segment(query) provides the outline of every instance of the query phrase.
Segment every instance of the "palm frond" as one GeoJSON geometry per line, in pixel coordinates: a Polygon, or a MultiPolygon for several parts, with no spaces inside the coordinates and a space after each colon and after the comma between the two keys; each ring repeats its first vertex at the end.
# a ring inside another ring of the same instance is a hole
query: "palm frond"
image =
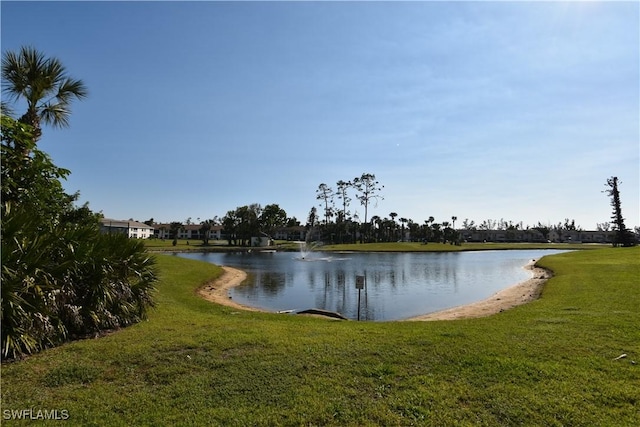
{"type": "Polygon", "coordinates": [[[15,114],[13,109],[3,100],[4,101],[0,101],[0,116],[6,116],[11,117],[15,114]]]}
{"type": "Polygon", "coordinates": [[[61,61],[53,57],[48,57],[33,47],[27,46],[21,48],[18,53],[9,51],[4,54],[2,60],[2,90],[8,100],[15,102],[20,99],[24,99],[27,104],[27,113],[22,118],[36,128],[36,141],[39,137],[40,123],[39,118],[55,127],[65,127],[69,125],[70,105],[73,99],[84,99],[89,93],[83,81],[69,77],[65,68],[61,61]]]}
{"type": "Polygon", "coordinates": [[[55,127],[59,127],[63,128],[69,126],[69,121],[70,111],[67,103],[60,103],[52,104],[48,103],[41,106],[39,110],[40,116],[44,122],[51,125],[55,127]]]}
{"type": "Polygon", "coordinates": [[[80,80],[69,78],[65,78],[58,87],[55,97],[60,103],[70,104],[73,98],[79,99],[83,99],[87,97],[88,91],[84,83],[80,80]]]}
{"type": "Polygon", "coordinates": [[[27,83],[25,69],[18,55],[13,52],[8,52],[3,56],[2,63],[2,91],[9,99],[14,101],[23,96],[27,83]]]}

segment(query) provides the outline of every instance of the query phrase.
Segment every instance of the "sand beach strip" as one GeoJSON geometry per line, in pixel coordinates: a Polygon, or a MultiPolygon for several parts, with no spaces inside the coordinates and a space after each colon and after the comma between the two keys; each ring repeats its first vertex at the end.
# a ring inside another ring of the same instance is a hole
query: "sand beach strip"
{"type": "Polygon", "coordinates": [[[538,299],[542,291],[543,285],[548,279],[552,277],[552,273],[548,270],[535,265],[535,260],[533,260],[523,268],[531,271],[532,277],[525,281],[500,291],[486,299],[476,302],[406,319],[408,321],[426,321],[447,320],[466,319],[483,317],[492,315],[529,302],[538,299]]]}
{"type": "Polygon", "coordinates": [[[234,308],[251,311],[264,311],[257,308],[240,304],[232,300],[228,293],[229,289],[239,285],[246,279],[247,275],[244,271],[232,267],[222,266],[224,271],[221,276],[199,288],[197,292],[200,296],[209,301],[234,308]]]}

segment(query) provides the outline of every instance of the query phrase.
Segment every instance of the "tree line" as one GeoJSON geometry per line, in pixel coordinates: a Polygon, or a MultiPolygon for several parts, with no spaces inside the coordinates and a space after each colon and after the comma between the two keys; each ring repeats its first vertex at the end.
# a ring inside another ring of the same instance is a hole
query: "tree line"
{"type": "MultiPolygon", "coordinates": [[[[520,230],[536,230],[547,240],[551,231],[561,232],[566,231],[579,231],[583,230],[573,219],[565,218],[564,222],[553,224],[544,224],[540,222],[532,226],[518,222],[488,219],[477,224],[465,217],[460,228],[455,228],[458,217],[454,215],[438,223],[432,215],[421,223],[405,217],[401,217],[395,212],[390,212],[388,217],[373,216],[368,218],[369,203],[384,199],[380,192],[385,187],[376,180],[375,174],[364,173],[350,181],[338,180],[334,188],[322,182],[316,190],[316,199],[320,201],[318,206],[323,211],[320,215],[315,205],[310,211],[307,222],[307,227],[317,227],[321,229],[320,238],[333,243],[351,243],[357,240],[370,242],[413,241],[459,244],[463,241],[460,231],[493,230],[515,231],[520,230]],[[364,209],[364,218],[361,223],[357,213],[352,214],[349,209],[351,201],[350,192],[354,192],[354,197],[364,209]]],[[[607,180],[608,192],[612,199],[611,203],[614,208],[612,221],[596,225],[598,230],[607,231],[611,229],[617,232],[615,242],[624,245],[628,245],[636,240],[631,231],[624,226],[617,187],[617,178],[613,177],[607,180]]],[[[635,230],[639,236],[640,230],[635,230]]]]}
{"type": "MultiPolygon", "coordinates": [[[[364,173],[350,181],[340,180],[333,187],[325,183],[319,184],[316,190],[316,199],[320,203],[310,209],[305,225],[309,238],[333,244],[363,242],[393,242],[400,241],[449,243],[458,245],[463,242],[463,231],[537,231],[546,241],[552,231],[561,234],[566,231],[585,231],[574,219],[567,218],[555,224],[539,222],[533,225],[502,219],[487,219],[478,223],[465,217],[456,229],[458,217],[454,215],[439,223],[432,215],[420,223],[391,211],[385,218],[375,215],[368,217],[369,207],[384,198],[381,192],[383,187],[372,173],[364,173]],[[357,212],[350,211],[354,200],[365,209],[362,220],[357,212]]],[[[288,215],[278,204],[270,204],[263,208],[258,204],[254,203],[231,210],[221,219],[210,219],[200,222],[200,235],[204,243],[208,244],[208,232],[215,225],[222,225],[229,245],[249,246],[252,237],[261,236],[271,237],[278,228],[300,226],[300,221],[288,215]]],[[[614,208],[612,221],[597,224],[597,231],[615,232],[614,245],[631,246],[637,239],[633,232],[625,227],[621,212],[617,178],[613,177],[607,180],[607,194],[612,198],[611,203],[614,208]]],[[[182,223],[174,221],[171,225],[171,233],[175,243],[182,223]]],[[[634,233],[640,236],[640,229],[634,233]]]]}
{"type": "Polygon", "coordinates": [[[228,211],[221,221],[227,241],[229,245],[250,246],[252,237],[263,236],[273,240],[273,235],[278,228],[290,226],[296,226],[300,224],[298,220],[294,217],[289,218],[284,210],[277,204],[270,204],[262,208],[260,204],[254,203],[228,211]]]}
{"type": "MultiPolygon", "coordinates": [[[[333,191],[327,184],[321,184],[316,193],[316,198],[324,203],[324,222],[319,219],[315,206],[311,209],[306,225],[310,235],[314,235],[316,239],[322,239],[332,233],[336,232],[340,235],[339,242],[345,242],[354,239],[358,231],[363,232],[370,232],[367,226],[368,209],[371,204],[383,199],[380,192],[383,187],[375,178],[374,174],[364,173],[350,181],[339,181],[337,191],[333,191]],[[356,191],[355,197],[364,208],[364,223],[358,224],[358,214],[351,215],[349,208],[351,200],[347,192],[350,187],[356,191]],[[335,205],[335,198],[340,199],[341,209],[337,209],[335,205]]],[[[263,207],[259,204],[253,203],[230,210],[220,219],[216,217],[202,221],[198,230],[204,244],[208,244],[209,232],[214,225],[221,225],[229,245],[238,246],[249,246],[252,237],[263,236],[272,239],[275,232],[280,228],[300,226],[300,221],[295,217],[289,217],[284,209],[277,204],[270,204],[263,207]]],[[[171,222],[170,227],[170,234],[175,244],[179,232],[183,227],[182,222],[171,222]]],[[[152,219],[144,223],[154,224],[152,219]]],[[[185,223],[191,223],[190,217],[185,223]]],[[[330,241],[336,242],[335,238],[330,241]]]]}

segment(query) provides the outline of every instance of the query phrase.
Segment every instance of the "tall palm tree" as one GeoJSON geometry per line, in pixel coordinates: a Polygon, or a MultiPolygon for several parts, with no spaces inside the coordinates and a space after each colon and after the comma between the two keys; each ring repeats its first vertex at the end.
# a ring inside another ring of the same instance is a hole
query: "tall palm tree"
{"type": "Polygon", "coordinates": [[[49,57],[32,47],[27,46],[21,48],[18,53],[9,51],[4,54],[2,60],[2,90],[9,100],[13,101],[24,100],[27,104],[27,112],[18,120],[33,127],[34,142],[38,141],[41,135],[41,122],[56,127],[65,127],[69,126],[70,106],[73,99],[84,99],[88,93],[87,89],[82,81],[68,76],[65,67],[57,58],[49,57]]]}
{"type": "Polygon", "coordinates": [[[401,219],[400,217],[401,227],[401,241],[405,242],[405,224],[406,224],[411,220],[409,220],[406,218],[402,217],[401,219]]]}

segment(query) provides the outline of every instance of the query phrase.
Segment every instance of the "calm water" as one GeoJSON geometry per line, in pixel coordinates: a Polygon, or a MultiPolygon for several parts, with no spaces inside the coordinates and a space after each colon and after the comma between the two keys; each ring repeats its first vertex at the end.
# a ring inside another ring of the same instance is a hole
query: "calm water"
{"type": "Polygon", "coordinates": [[[357,275],[364,275],[366,279],[365,287],[361,292],[360,318],[364,320],[399,320],[485,299],[498,291],[530,278],[532,274],[523,268],[532,259],[563,252],[558,250],[509,250],[497,251],[442,253],[352,253],[344,254],[313,252],[302,259],[301,254],[293,252],[264,253],[255,251],[251,253],[182,253],[177,256],[243,269],[250,275],[244,284],[230,290],[233,301],[271,311],[317,308],[338,312],[351,319],[357,319],[358,291],[355,286],[357,275]]]}

